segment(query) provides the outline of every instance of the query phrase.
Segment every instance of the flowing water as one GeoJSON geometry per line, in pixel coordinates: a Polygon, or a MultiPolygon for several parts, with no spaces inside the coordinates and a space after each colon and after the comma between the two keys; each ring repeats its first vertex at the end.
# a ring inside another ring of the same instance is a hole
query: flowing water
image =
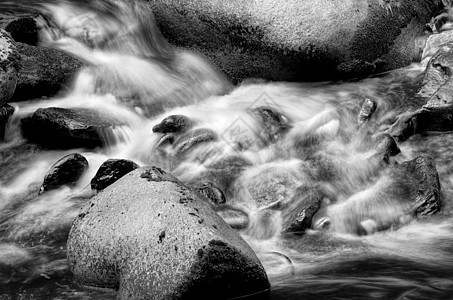
{"type": "MultiPolygon", "coordinates": [[[[66,260],[66,241],[69,229],[80,208],[91,195],[89,183],[102,162],[109,158],[126,158],[143,165],[159,165],[188,184],[204,174],[212,164],[227,157],[244,157],[252,164],[224,189],[229,205],[248,215],[249,225],[239,232],[256,252],[267,272],[272,286],[271,299],[453,299],[453,219],[451,215],[453,168],[453,135],[444,133],[413,137],[400,145],[402,153],[390,159],[390,164],[404,162],[426,153],[435,159],[441,182],[443,210],[438,216],[417,220],[407,214],[410,207],[404,193],[387,190],[392,183],[381,157],[371,141],[374,133],[386,131],[401,111],[417,108],[423,101],[416,96],[424,69],[418,64],[371,78],[348,82],[294,83],[271,83],[256,79],[234,86],[208,61],[197,54],[170,46],[160,34],[146,5],[131,1],[127,5],[119,1],[105,2],[50,2],[41,6],[44,17],[41,21],[40,40],[43,46],[58,48],[73,54],[86,63],[77,75],[70,89],[53,98],[11,103],[17,109],[7,128],[6,141],[0,145],[0,299],[115,299],[115,292],[91,290],[76,286],[71,279],[66,260]],[[21,136],[19,120],[41,107],[87,108],[107,114],[123,123],[107,137],[107,145],[101,149],[51,150],[27,143],[21,136]],[[152,127],[171,114],[182,114],[193,120],[196,128],[212,129],[218,136],[216,141],[199,145],[185,156],[176,158],[171,147],[157,147],[162,135],[152,132],[152,127]],[[326,192],[322,208],[313,222],[327,220],[331,225],[327,230],[311,229],[302,234],[282,234],[286,213],[297,206],[295,194],[298,188],[314,186],[326,192]],[[76,186],[38,195],[45,173],[60,157],[77,151],[88,159],[90,167],[76,186]],[[263,105],[279,112],[290,126],[288,132],[277,137],[268,135],[250,111],[263,105]],[[370,121],[358,126],[357,117],[362,101],[368,97],[377,103],[377,109],[370,121]],[[395,220],[404,225],[390,226],[384,231],[366,230],[369,235],[358,235],[359,229],[375,223],[394,224],[395,220]],[[285,208],[279,210],[270,208],[277,202],[285,208]]],[[[26,7],[26,1],[8,4],[26,7]]]]}

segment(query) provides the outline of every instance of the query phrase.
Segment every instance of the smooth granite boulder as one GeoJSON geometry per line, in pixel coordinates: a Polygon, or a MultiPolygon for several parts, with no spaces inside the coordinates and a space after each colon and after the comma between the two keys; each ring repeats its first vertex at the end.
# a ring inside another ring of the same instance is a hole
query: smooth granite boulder
{"type": "Polygon", "coordinates": [[[237,81],[251,77],[275,80],[311,80],[350,76],[358,76],[402,67],[420,59],[422,46],[418,39],[423,33],[426,24],[438,7],[440,0],[400,0],[396,1],[372,0],[321,0],[317,1],[305,0],[234,0],[230,1],[214,0],[185,0],[181,1],[167,0],[150,0],[156,20],[164,36],[175,45],[197,50],[204,54],[231,78],[237,81]]]}
{"type": "Polygon", "coordinates": [[[86,286],[115,289],[119,291],[119,299],[227,299],[252,295],[256,298],[266,298],[269,293],[269,283],[264,269],[253,251],[235,231],[229,226],[204,202],[172,175],[154,167],[143,167],[129,173],[94,197],[81,210],[70,231],[68,242],[68,258],[70,269],[78,283],[86,286]]]}

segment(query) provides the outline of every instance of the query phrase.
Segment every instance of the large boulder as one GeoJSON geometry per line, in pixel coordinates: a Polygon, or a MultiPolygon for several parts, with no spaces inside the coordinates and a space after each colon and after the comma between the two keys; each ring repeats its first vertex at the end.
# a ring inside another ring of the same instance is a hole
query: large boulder
{"type": "Polygon", "coordinates": [[[73,153],[65,156],[56,162],[49,170],[46,174],[42,185],[39,192],[41,194],[44,192],[64,186],[71,186],[75,184],[80,179],[83,174],[88,168],[89,165],[87,160],[84,156],[77,153],[73,153]]]}
{"type": "Polygon", "coordinates": [[[249,295],[266,297],[269,291],[269,283],[263,267],[252,250],[210,207],[173,176],[155,167],[143,167],[126,175],[93,198],[83,207],[70,232],[68,242],[68,260],[76,281],[82,285],[101,288],[110,288],[119,290],[119,299],[227,299],[249,295]]]}
{"type": "Polygon", "coordinates": [[[18,79],[18,72],[20,64],[20,57],[17,51],[16,43],[12,39],[8,32],[0,28],[0,106],[2,106],[10,100],[13,95],[15,91],[18,79]]]}
{"type": "Polygon", "coordinates": [[[21,120],[21,126],[24,137],[33,142],[52,148],[75,148],[79,147],[92,148],[98,147],[106,144],[113,133],[112,129],[116,126],[120,125],[120,123],[95,111],[84,109],[70,109],[52,107],[48,108],[42,108],[37,110],[31,115],[21,120]]]}
{"type": "Polygon", "coordinates": [[[173,44],[197,50],[206,55],[232,79],[239,80],[250,77],[255,77],[276,80],[291,80],[328,78],[363,75],[401,67],[420,59],[421,49],[417,42],[430,18],[440,2],[436,0],[382,0],[378,1],[374,0],[324,0],[316,1],[304,0],[276,1],[272,0],[254,1],[237,0],[229,1],[214,0],[210,1],[197,0],[193,1],[151,0],[151,4],[158,24],[164,36],[173,44]]]}
{"type": "Polygon", "coordinates": [[[22,61],[17,84],[16,90],[13,97],[13,101],[19,101],[32,99],[36,98],[53,96],[63,89],[68,86],[70,80],[80,68],[82,64],[79,60],[61,51],[54,49],[42,47],[37,47],[17,42],[17,48],[22,61]]]}

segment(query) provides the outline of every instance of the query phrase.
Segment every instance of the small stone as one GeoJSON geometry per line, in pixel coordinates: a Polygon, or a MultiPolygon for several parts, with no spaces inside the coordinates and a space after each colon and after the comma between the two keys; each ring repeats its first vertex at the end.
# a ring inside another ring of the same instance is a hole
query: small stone
{"type": "Polygon", "coordinates": [[[49,170],[46,174],[42,186],[41,186],[39,194],[51,190],[56,189],[65,185],[72,186],[76,184],[83,174],[88,168],[88,163],[87,159],[83,156],[77,153],[73,153],[66,156],[57,161],[49,170]]]}
{"type": "Polygon", "coordinates": [[[376,104],[373,100],[366,98],[361,108],[358,119],[358,124],[360,125],[364,123],[365,121],[369,120],[376,109],[377,105],[376,104]]]}
{"type": "Polygon", "coordinates": [[[186,131],[192,127],[193,126],[193,122],[187,117],[183,115],[172,115],[165,118],[158,124],[153,127],[153,132],[162,133],[182,133],[186,131]]]}
{"type": "Polygon", "coordinates": [[[193,190],[211,203],[215,205],[223,204],[226,203],[226,199],[223,193],[219,188],[215,187],[212,183],[208,182],[204,182],[199,186],[194,188],[193,190]]]}
{"type": "Polygon", "coordinates": [[[400,153],[401,151],[397,144],[395,140],[390,134],[384,133],[383,134],[379,134],[375,139],[375,146],[379,151],[384,153],[390,156],[394,156],[400,153]]]}
{"type": "Polygon", "coordinates": [[[271,107],[257,107],[252,110],[253,114],[257,116],[260,122],[264,128],[264,134],[263,138],[272,143],[283,137],[292,127],[288,118],[281,113],[271,107]]]}
{"type": "Polygon", "coordinates": [[[99,168],[95,176],[91,181],[91,188],[94,190],[99,191],[104,189],[128,173],[140,167],[133,161],[122,159],[109,159],[102,164],[99,168]]]}

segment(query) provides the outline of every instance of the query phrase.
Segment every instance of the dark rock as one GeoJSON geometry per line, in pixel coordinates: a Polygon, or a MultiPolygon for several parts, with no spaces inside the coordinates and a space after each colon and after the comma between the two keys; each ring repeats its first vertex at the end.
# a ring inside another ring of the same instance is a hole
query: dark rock
{"type": "Polygon", "coordinates": [[[77,153],[75,153],[66,156],[57,161],[49,170],[46,174],[42,185],[40,189],[39,194],[54,189],[56,189],[65,185],[69,186],[74,185],[88,168],[88,162],[85,157],[77,153]]]}
{"type": "Polygon", "coordinates": [[[385,133],[377,135],[374,139],[374,142],[375,146],[379,151],[384,153],[390,156],[394,156],[400,153],[401,151],[397,144],[395,140],[390,134],[385,133]]]}
{"type": "Polygon", "coordinates": [[[186,187],[178,183],[167,181],[148,181],[140,175],[148,172],[153,173],[147,166],[130,172],[90,200],[82,209],[71,229],[68,241],[68,262],[75,279],[80,285],[102,288],[111,288],[119,290],[119,299],[212,299],[220,297],[228,299],[262,292],[263,297],[269,293],[269,283],[264,269],[253,251],[230,226],[225,223],[211,208],[186,187]]]}
{"type": "Polygon", "coordinates": [[[321,206],[323,195],[318,189],[302,186],[297,189],[289,207],[284,210],[282,232],[285,233],[303,233],[307,229],[311,229],[313,216],[317,213],[321,206]]]}
{"type": "Polygon", "coordinates": [[[413,199],[415,212],[417,216],[426,216],[434,214],[440,211],[441,207],[440,192],[441,188],[434,160],[430,157],[420,156],[410,161],[406,161],[399,166],[407,175],[407,177],[411,178],[411,183],[413,187],[411,190],[411,196],[413,199]]]}
{"type": "Polygon", "coordinates": [[[257,116],[259,120],[263,127],[263,137],[264,139],[273,143],[285,135],[292,127],[288,118],[276,110],[269,107],[257,107],[252,110],[252,113],[257,116]]]}
{"type": "Polygon", "coordinates": [[[0,107],[0,141],[3,141],[5,137],[5,134],[6,126],[8,123],[9,119],[13,114],[15,109],[11,106],[7,104],[0,107]]]}
{"type": "Polygon", "coordinates": [[[36,21],[32,18],[27,17],[23,18],[20,18],[13,21],[8,24],[4,29],[9,32],[14,40],[18,42],[24,43],[29,45],[36,46],[38,42],[38,27],[36,21]]]}
{"type": "Polygon", "coordinates": [[[199,129],[192,130],[182,135],[175,141],[173,145],[174,153],[175,157],[182,157],[189,152],[195,147],[201,143],[205,143],[217,140],[217,134],[210,129],[201,128],[199,129]]]}
{"type": "Polygon", "coordinates": [[[18,80],[18,74],[20,63],[20,57],[18,53],[16,43],[12,39],[8,32],[0,28],[0,107],[7,103],[11,98],[15,91],[18,80]]]}
{"type": "Polygon", "coordinates": [[[423,1],[400,0],[396,1],[344,1],[339,5],[328,0],[312,2],[266,0],[258,2],[251,2],[236,0],[226,3],[213,1],[172,1],[155,0],[151,2],[157,23],[163,34],[172,44],[200,51],[224,71],[230,78],[239,81],[245,78],[262,78],[274,80],[314,80],[322,78],[357,76],[398,68],[419,60],[421,48],[414,46],[424,27],[438,7],[438,1],[433,0],[423,1]]]}
{"type": "Polygon", "coordinates": [[[195,190],[193,191],[203,196],[199,198],[206,198],[208,202],[213,204],[216,205],[223,204],[227,201],[223,193],[219,188],[215,187],[212,183],[208,182],[205,182],[198,186],[192,189],[195,190]]]}
{"type": "Polygon", "coordinates": [[[188,130],[193,124],[193,122],[187,117],[183,115],[172,115],[165,118],[158,124],[153,127],[153,132],[164,133],[182,133],[188,130]]]}
{"type": "Polygon", "coordinates": [[[13,97],[13,101],[19,101],[32,99],[36,98],[53,96],[66,87],[71,79],[81,67],[82,63],[77,59],[61,51],[49,48],[41,47],[36,47],[21,43],[17,43],[17,48],[22,61],[20,71],[18,75],[18,80],[16,90],[13,97]]]}
{"type": "Polygon", "coordinates": [[[116,181],[128,173],[140,167],[132,161],[123,159],[109,159],[102,164],[99,168],[95,176],[91,181],[91,188],[98,191],[102,190],[116,181]]]}
{"type": "Polygon", "coordinates": [[[359,125],[360,125],[371,118],[372,115],[376,109],[377,105],[376,104],[373,100],[366,98],[362,106],[358,117],[358,121],[359,125]]]}
{"type": "Polygon", "coordinates": [[[241,230],[246,229],[248,226],[249,222],[249,218],[247,213],[246,213],[242,210],[228,206],[219,206],[219,207],[215,209],[217,210],[217,214],[229,225],[234,229],[241,230]]]}
{"type": "Polygon", "coordinates": [[[447,132],[453,130],[453,106],[446,106],[432,107],[426,106],[418,111],[402,114],[387,132],[394,137],[398,141],[403,141],[415,134],[418,134],[426,132],[447,132]]]}
{"type": "Polygon", "coordinates": [[[104,116],[97,112],[84,109],[68,109],[52,107],[50,108],[43,108],[39,109],[29,116],[21,120],[21,126],[23,134],[29,141],[53,148],[74,148],[78,147],[93,148],[101,146],[106,143],[107,139],[112,133],[112,128],[120,124],[116,121],[104,116]]]}

